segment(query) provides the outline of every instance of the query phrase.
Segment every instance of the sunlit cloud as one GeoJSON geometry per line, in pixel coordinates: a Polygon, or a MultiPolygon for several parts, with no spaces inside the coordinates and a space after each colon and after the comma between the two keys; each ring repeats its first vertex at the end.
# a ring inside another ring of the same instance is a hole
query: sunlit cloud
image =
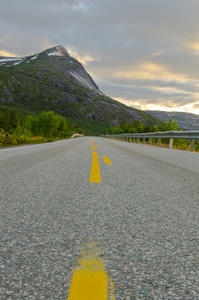
{"type": "Polygon", "coordinates": [[[135,80],[142,79],[146,79],[150,80],[159,79],[169,81],[176,80],[176,78],[180,81],[185,81],[186,79],[186,75],[184,74],[180,74],[174,73],[170,71],[164,66],[150,62],[141,62],[140,64],[132,66],[132,70],[124,70],[116,71],[113,75],[113,76],[121,78],[132,79],[137,79],[135,80]]]}
{"type": "Polygon", "coordinates": [[[122,98],[118,97],[115,97],[114,99],[123,104],[127,106],[132,107],[139,109],[140,109],[140,105],[139,101],[126,100],[122,98]]]}
{"type": "Polygon", "coordinates": [[[189,49],[193,50],[195,54],[199,55],[199,42],[194,42],[190,43],[186,44],[186,45],[189,49]]]}
{"type": "Polygon", "coordinates": [[[157,56],[161,55],[161,52],[156,52],[152,53],[152,56],[157,56]]]}
{"type": "Polygon", "coordinates": [[[186,94],[190,95],[190,92],[185,91],[172,87],[167,86],[169,87],[156,87],[152,86],[151,88],[154,90],[162,92],[168,94],[172,94],[170,93],[175,94],[179,94],[179,93],[183,94],[187,95],[186,94]]]}
{"type": "Polygon", "coordinates": [[[17,56],[7,51],[1,50],[0,51],[0,56],[9,57],[14,57],[17,56]]]}
{"type": "Polygon", "coordinates": [[[170,112],[168,111],[184,112],[198,114],[199,116],[199,101],[197,102],[191,103],[184,105],[180,106],[176,106],[173,102],[172,104],[172,100],[168,102],[168,106],[165,105],[165,99],[157,99],[160,101],[160,104],[143,103],[147,100],[145,99],[140,99],[136,101],[130,100],[126,100],[122,98],[113,98],[119,102],[124,104],[130,107],[132,107],[143,110],[149,110],[166,111],[170,112]],[[163,104],[161,104],[162,101],[163,104]]]}
{"type": "Polygon", "coordinates": [[[69,48],[67,48],[69,55],[75,58],[84,65],[86,65],[90,62],[95,60],[94,58],[89,55],[82,55],[84,56],[79,55],[76,51],[72,50],[69,48]]]}

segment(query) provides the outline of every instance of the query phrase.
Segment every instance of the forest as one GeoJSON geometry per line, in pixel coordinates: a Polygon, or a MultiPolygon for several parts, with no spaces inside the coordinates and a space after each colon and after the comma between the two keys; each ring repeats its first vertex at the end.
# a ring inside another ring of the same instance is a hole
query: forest
{"type": "Polygon", "coordinates": [[[75,133],[83,133],[83,131],[77,126],[72,125],[68,123],[65,118],[56,113],[52,111],[45,111],[41,112],[41,114],[33,116],[31,115],[24,116],[23,114],[13,112],[5,111],[7,112],[0,111],[0,146],[16,145],[21,144],[30,144],[35,143],[48,142],[53,141],[57,139],[62,139],[71,137],[75,133]]]}

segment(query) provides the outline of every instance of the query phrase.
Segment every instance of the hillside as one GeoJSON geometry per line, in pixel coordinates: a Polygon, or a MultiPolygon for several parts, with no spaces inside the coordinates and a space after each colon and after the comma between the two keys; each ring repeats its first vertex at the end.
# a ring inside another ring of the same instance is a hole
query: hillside
{"type": "Polygon", "coordinates": [[[149,111],[148,109],[147,113],[152,115],[152,116],[161,120],[165,122],[168,122],[170,118],[171,118],[178,123],[179,127],[185,130],[199,130],[199,115],[194,114],[190,113],[178,112],[174,112],[156,111],[149,111]]]}
{"type": "Polygon", "coordinates": [[[93,80],[78,61],[69,55],[65,48],[61,46],[56,46],[40,53],[21,58],[0,57],[0,110],[12,109],[22,111],[27,114],[32,114],[39,113],[44,110],[48,111],[52,110],[63,116],[70,122],[81,126],[87,134],[101,133],[105,133],[110,126],[114,126],[123,122],[132,122],[137,119],[143,122],[148,126],[160,123],[154,117],[146,113],[126,106],[108,97],[101,92],[93,80]]]}

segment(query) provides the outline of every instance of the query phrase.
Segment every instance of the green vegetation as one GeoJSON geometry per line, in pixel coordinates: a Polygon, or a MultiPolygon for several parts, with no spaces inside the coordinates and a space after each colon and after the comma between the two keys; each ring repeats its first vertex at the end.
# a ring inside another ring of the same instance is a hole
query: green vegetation
{"type": "Polygon", "coordinates": [[[110,126],[110,123],[101,121],[99,120],[95,120],[88,118],[78,118],[80,119],[67,118],[67,121],[75,126],[79,126],[84,132],[85,135],[90,136],[99,136],[102,134],[106,134],[107,131],[110,126]]]}
{"type": "Polygon", "coordinates": [[[109,128],[108,133],[109,134],[115,134],[132,133],[138,133],[145,132],[156,131],[152,129],[154,128],[158,128],[157,124],[155,127],[151,128],[147,127],[144,126],[146,125],[139,120],[134,120],[134,122],[133,123],[129,123],[127,124],[123,122],[119,125],[115,127],[109,128]]]}
{"type": "Polygon", "coordinates": [[[52,111],[44,111],[39,115],[34,116],[30,115],[24,116],[23,114],[17,113],[13,111],[0,111],[0,146],[10,145],[39,143],[40,142],[49,142],[58,139],[67,138],[71,137],[73,133],[81,133],[83,132],[77,125],[76,127],[68,123],[65,118],[57,114],[52,111]]]}
{"type": "MultiPolygon", "coordinates": [[[[132,123],[127,124],[123,122],[118,126],[109,128],[108,133],[109,134],[120,134],[141,133],[154,132],[175,131],[181,131],[176,121],[173,121],[171,117],[168,123],[165,122],[161,125],[156,125],[152,127],[146,127],[144,123],[143,124],[140,120],[136,120],[132,123]]],[[[190,143],[188,140],[184,139],[174,139],[173,145],[175,148],[189,150],[190,148],[190,143]]],[[[161,141],[163,146],[169,147],[170,140],[166,138],[161,141]]],[[[195,143],[194,149],[195,151],[199,151],[199,142],[194,141],[196,142],[195,143]]],[[[158,144],[158,140],[156,139],[152,139],[154,144],[158,144]]]]}

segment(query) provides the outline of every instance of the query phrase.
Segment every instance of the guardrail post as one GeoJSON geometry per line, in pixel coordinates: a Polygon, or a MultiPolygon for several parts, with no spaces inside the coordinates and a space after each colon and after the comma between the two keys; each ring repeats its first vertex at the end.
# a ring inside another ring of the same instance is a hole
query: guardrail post
{"type": "Polygon", "coordinates": [[[145,144],[146,143],[146,139],[144,137],[143,139],[143,144],[145,144]]]}
{"type": "Polygon", "coordinates": [[[152,145],[152,138],[149,138],[149,145],[152,145]]]}
{"type": "Polygon", "coordinates": [[[140,138],[138,136],[138,143],[140,143],[140,138]]]}
{"type": "Polygon", "coordinates": [[[174,148],[173,147],[173,139],[170,139],[170,149],[174,148]]]}
{"type": "Polygon", "coordinates": [[[161,138],[158,138],[158,146],[161,147],[161,138]]]}
{"type": "Polygon", "coordinates": [[[133,137],[133,143],[135,143],[135,137],[133,137]]]}
{"type": "Polygon", "coordinates": [[[190,142],[190,151],[194,151],[194,139],[191,139],[190,142]]]}

